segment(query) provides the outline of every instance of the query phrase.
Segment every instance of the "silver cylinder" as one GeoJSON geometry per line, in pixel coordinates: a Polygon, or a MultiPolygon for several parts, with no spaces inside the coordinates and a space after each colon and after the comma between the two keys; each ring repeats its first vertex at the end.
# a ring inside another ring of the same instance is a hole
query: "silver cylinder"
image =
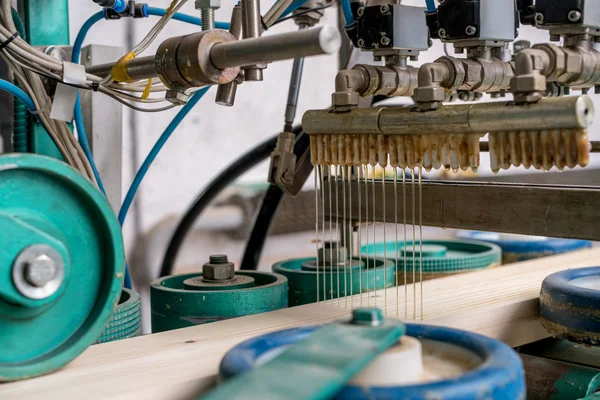
{"type": "Polygon", "coordinates": [[[211,61],[216,68],[223,69],[232,66],[246,66],[308,56],[336,53],[339,49],[341,44],[341,36],[337,30],[329,26],[295,32],[266,36],[259,38],[233,42],[215,44],[211,50],[211,61]]]}
{"type": "Polygon", "coordinates": [[[226,84],[219,85],[217,91],[215,99],[215,103],[222,106],[231,107],[234,105],[238,84],[235,80],[226,84]]]}
{"type": "MultiPolygon", "coordinates": [[[[257,38],[261,36],[261,23],[260,4],[260,0],[241,0],[243,20],[243,35],[244,39],[257,38]]],[[[243,70],[245,70],[245,81],[263,81],[263,72],[261,68],[254,66],[249,66],[243,70]]]]}
{"type": "MultiPolygon", "coordinates": [[[[156,77],[158,76],[154,62],[154,56],[149,56],[132,59],[128,64],[127,70],[129,75],[136,80],[142,80],[156,77]]],[[[115,63],[110,63],[106,64],[102,64],[86,68],[86,72],[99,76],[106,76],[110,74],[113,67],[114,67],[115,63]]]]}
{"type": "MultiPolygon", "coordinates": [[[[219,85],[217,91],[215,99],[216,104],[223,106],[232,107],[234,104],[238,86],[238,82],[234,80],[234,81],[224,84],[219,85]]],[[[242,12],[241,5],[238,4],[233,7],[229,32],[239,41],[242,37],[243,33],[242,12]]]]}

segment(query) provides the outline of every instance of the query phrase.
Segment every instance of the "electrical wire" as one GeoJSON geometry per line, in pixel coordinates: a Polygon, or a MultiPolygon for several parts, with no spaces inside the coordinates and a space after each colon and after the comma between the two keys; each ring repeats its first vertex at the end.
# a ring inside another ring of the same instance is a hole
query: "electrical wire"
{"type": "MultiPolygon", "coordinates": [[[[247,152],[227,167],[209,183],[195,199],[177,225],[167,247],[162,263],[159,277],[166,276],[173,274],[177,257],[186,238],[195,223],[200,217],[204,211],[218,196],[221,192],[249,170],[253,168],[265,160],[269,158],[276,145],[279,134],[278,134],[263,142],[247,152]]],[[[302,127],[295,127],[292,131],[296,134],[300,133],[302,127]]]]}
{"type": "Polygon", "coordinates": [[[432,12],[436,11],[436,7],[435,2],[434,0],[426,0],[427,10],[427,12],[432,12]]]}
{"type": "Polygon", "coordinates": [[[27,107],[29,111],[33,112],[37,111],[34,104],[30,96],[17,86],[5,80],[0,79],[0,89],[9,93],[24,103],[27,107]]]}
{"type": "Polygon", "coordinates": [[[351,25],[355,22],[351,7],[350,0],[340,0],[343,14],[346,25],[345,26],[347,27],[351,25]]]}
{"type": "Polygon", "coordinates": [[[120,211],[119,214],[119,223],[123,226],[128,212],[133,202],[135,196],[146,174],[162,148],[175,130],[191,110],[199,101],[208,90],[209,86],[196,92],[185,106],[180,111],[171,122],[154,146],[138,171],[128,191],[120,211]]]}
{"type": "MultiPolygon", "coordinates": [[[[181,13],[175,13],[172,17],[172,19],[191,24],[201,26],[201,19],[193,16],[181,13]]],[[[148,7],[147,9],[148,15],[161,16],[165,15],[166,11],[167,10],[159,8],[153,7],[148,7]]],[[[215,24],[215,28],[219,29],[228,30],[230,27],[230,23],[226,22],[222,22],[216,21],[215,24]]]]}
{"type": "Polygon", "coordinates": [[[272,26],[274,26],[280,23],[309,13],[318,11],[326,9],[332,6],[333,2],[328,4],[323,6],[302,10],[301,8],[299,9],[303,11],[300,11],[292,15],[278,19],[272,26]]]}

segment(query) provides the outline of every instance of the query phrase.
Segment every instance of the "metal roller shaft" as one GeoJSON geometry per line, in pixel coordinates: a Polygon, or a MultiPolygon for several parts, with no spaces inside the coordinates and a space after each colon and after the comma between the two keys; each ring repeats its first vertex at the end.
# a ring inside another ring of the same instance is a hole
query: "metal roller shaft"
{"type": "MultiPolygon", "coordinates": [[[[237,67],[267,63],[283,60],[326,54],[333,54],[339,50],[341,43],[341,37],[338,31],[329,25],[318,28],[256,38],[215,44],[210,50],[210,61],[214,67],[220,70],[237,67]]],[[[153,78],[158,76],[155,64],[155,56],[132,59],[127,66],[127,71],[132,78],[138,80],[153,78]]],[[[108,76],[115,64],[111,63],[92,67],[87,69],[88,72],[101,76],[108,76]]]]}
{"type": "Polygon", "coordinates": [[[303,127],[308,134],[358,135],[363,134],[405,135],[471,133],[479,133],[564,129],[585,129],[593,122],[594,110],[591,99],[586,96],[567,97],[542,99],[538,103],[519,106],[510,103],[481,103],[469,105],[449,105],[431,112],[417,112],[410,108],[387,108],[357,109],[347,113],[335,113],[325,110],[308,111],[303,117],[303,127]]]}
{"type": "Polygon", "coordinates": [[[216,68],[223,69],[231,67],[244,66],[317,55],[335,53],[340,48],[341,40],[339,32],[331,26],[323,26],[323,27],[276,35],[264,36],[259,38],[216,44],[211,50],[211,61],[216,68]]]}

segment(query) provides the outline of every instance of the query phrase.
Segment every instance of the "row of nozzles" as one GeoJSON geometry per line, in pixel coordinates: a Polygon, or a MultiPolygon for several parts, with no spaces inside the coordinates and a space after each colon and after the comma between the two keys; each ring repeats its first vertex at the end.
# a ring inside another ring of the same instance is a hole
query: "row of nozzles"
{"type": "Polygon", "coordinates": [[[476,170],[480,160],[479,134],[449,134],[445,135],[403,135],[395,136],[373,135],[312,135],[311,144],[312,164],[317,165],[374,165],[408,168],[422,167],[427,170],[444,168],[456,171],[471,168],[476,170]]]}
{"type": "MultiPolygon", "coordinates": [[[[385,135],[321,135],[311,135],[311,158],[313,165],[379,165],[383,167],[416,168],[421,167],[428,171],[443,168],[454,171],[471,169],[475,172],[480,164],[480,137],[485,135],[475,134],[385,135]]],[[[590,149],[586,129],[566,130],[489,133],[489,147],[491,167],[494,172],[514,166],[534,167],[535,169],[548,170],[555,166],[560,170],[588,164],[590,149]]]]}
{"type": "Polygon", "coordinates": [[[583,129],[565,129],[561,130],[550,130],[527,132],[504,132],[489,135],[489,146],[491,167],[494,172],[514,166],[521,166],[549,171],[553,166],[562,171],[565,167],[572,168],[577,166],[586,167],[589,161],[590,145],[588,138],[587,131],[583,129]]]}

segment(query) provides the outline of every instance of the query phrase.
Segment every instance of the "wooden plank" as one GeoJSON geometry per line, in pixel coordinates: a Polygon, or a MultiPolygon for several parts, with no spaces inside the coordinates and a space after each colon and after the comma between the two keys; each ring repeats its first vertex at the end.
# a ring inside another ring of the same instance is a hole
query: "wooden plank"
{"type": "MultiPolygon", "coordinates": [[[[214,383],[220,360],[226,352],[240,342],[264,333],[299,326],[325,323],[349,315],[350,310],[345,308],[343,299],[340,307],[335,303],[309,305],[138,338],[90,347],[84,354],[64,369],[51,375],[21,382],[0,385],[0,399],[54,398],[58,399],[105,398],[152,399],[186,399],[209,390],[214,383]]],[[[544,338],[548,335],[539,323],[538,296],[542,280],[551,273],[566,269],[600,264],[600,250],[592,249],[512,265],[485,271],[424,282],[424,318],[426,323],[449,326],[480,333],[500,339],[513,346],[517,346],[544,338]]],[[[387,293],[387,311],[390,316],[396,316],[396,289],[389,289],[387,293]]],[[[404,287],[399,290],[400,314],[404,314],[404,287]]],[[[378,306],[383,307],[385,294],[380,291],[377,298],[378,306]]],[[[407,308],[412,311],[413,298],[411,284],[407,308]]],[[[355,295],[354,306],[360,305],[360,299],[355,295]]]]}

